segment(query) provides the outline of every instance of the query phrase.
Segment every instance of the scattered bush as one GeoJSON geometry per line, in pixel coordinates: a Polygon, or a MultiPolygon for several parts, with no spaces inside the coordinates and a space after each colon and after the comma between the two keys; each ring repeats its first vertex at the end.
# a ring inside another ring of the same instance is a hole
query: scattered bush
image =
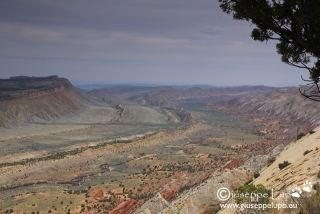
{"type": "Polygon", "coordinates": [[[221,210],[221,207],[219,205],[213,212],[212,214],[216,214],[220,212],[219,211],[221,210]]]}
{"type": "Polygon", "coordinates": [[[276,159],[276,157],[271,157],[269,159],[268,157],[267,163],[269,167],[276,159]]]}
{"type": "Polygon", "coordinates": [[[254,177],[255,179],[259,177],[260,175],[260,173],[259,172],[255,172],[254,175],[254,177]]]}
{"type": "Polygon", "coordinates": [[[282,162],[284,163],[279,163],[279,165],[278,165],[280,169],[280,170],[290,165],[290,164],[292,164],[287,161],[282,162]]]}
{"type": "Polygon", "coordinates": [[[306,135],[302,132],[300,132],[297,136],[297,140],[298,140],[305,136],[306,135]]]}
{"type": "Polygon", "coordinates": [[[320,170],[317,175],[318,178],[320,178],[320,170]]]}
{"type": "Polygon", "coordinates": [[[312,130],[311,130],[310,129],[309,134],[312,134],[316,132],[312,130]]]}
{"type": "Polygon", "coordinates": [[[307,155],[309,153],[313,151],[314,150],[306,150],[303,154],[303,155],[307,155]]]}
{"type": "Polygon", "coordinates": [[[250,184],[253,180],[254,179],[252,179],[248,180],[245,184],[246,185],[250,184]]]}

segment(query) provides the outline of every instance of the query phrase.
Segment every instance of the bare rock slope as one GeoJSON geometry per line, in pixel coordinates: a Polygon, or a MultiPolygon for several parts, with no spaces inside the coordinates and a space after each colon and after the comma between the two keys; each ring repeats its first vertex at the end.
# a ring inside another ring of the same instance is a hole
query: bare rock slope
{"type": "Polygon", "coordinates": [[[313,134],[309,134],[303,138],[292,143],[286,146],[281,153],[277,156],[275,161],[269,166],[260,172],[261,176],[254,180],[254,184],[264,184],[267,188],[275,190],[274,191],[277,197],[280,193],[289,192],[296,186],[301,186],[306,180],[310,181],[314,184],[320,181],[317,176],[319,171],[320,159],[320,150],[317,148],[320,148],[320,127],[318,127],[313,134]],[[289,161],[290,165],[282,169],[277,166],[285,161],[289,161]]]}

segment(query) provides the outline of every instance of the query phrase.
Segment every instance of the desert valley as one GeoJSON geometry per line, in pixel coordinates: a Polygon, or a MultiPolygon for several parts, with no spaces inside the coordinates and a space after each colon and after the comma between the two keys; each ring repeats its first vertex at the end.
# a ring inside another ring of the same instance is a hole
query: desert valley
{"type": "MultiPolygon", "coordinates": [[[[300,132],[307,134],[319,125],[320,115],[316,103],[305,99],[298,93],[297,88],[276,88],[260,86],[225,87],[125,86],[113,86],[89,90],[74,87],[68,80],[57,76],[41,77],[30,77],[21,76],[8,79],[0,79],[0,173],[0,213],[165,213],[213,213],[219,210],[216,191],[222,183],[235,190],[253,177],[253,173],[262,171],[261,176],[253,182],[274,185],[290,180],[286,187],[278,185],[278,191],[282,191],[289,186],[303,181],[290,177],[285,179],[273,176],[278,172],[263,172],[270,163],[270,159],[277,158],[281,152],[291,146],[300,132]],[[270,182],[270,176],[278,182],[270,182]]],[[[308,175],[316,176],[313,168],[308,175]]]]}

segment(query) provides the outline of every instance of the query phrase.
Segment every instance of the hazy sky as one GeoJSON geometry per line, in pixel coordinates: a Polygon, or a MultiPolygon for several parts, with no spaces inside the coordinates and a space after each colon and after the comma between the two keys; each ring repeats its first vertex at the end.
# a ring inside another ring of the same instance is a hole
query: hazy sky
{"type": "Polygon", "coordinates": [[[223,13],[219,7],[218,0],[55,0],[0,0],[0,78],[6,78],[19,75],[38,76],[44,76],[56,74],[78,83],[82,81],[95,82],[116,82],[170,84],[191,84],[230,85],[270,85],[274,86],[289,85],[297,85],[301,83],[300,75],[308,76],[306,71],[286,65],[280,62],[280,55],[276,54],[275,44],[252,41],[250,36],[251,28],[248,22],[233,20],[231,16],[223,13]]]}

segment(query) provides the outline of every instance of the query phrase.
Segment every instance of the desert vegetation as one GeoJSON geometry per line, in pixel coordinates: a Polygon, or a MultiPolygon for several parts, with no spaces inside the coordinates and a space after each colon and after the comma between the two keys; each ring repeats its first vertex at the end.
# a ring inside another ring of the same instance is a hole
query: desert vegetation
{"type": "Polygon", "coordinates": [[[284,163],[279,163],[278,165],[281,171],[282,168],[283,169],[291,164],[290,162],[286,161],[282,162],[284,163]]]}

